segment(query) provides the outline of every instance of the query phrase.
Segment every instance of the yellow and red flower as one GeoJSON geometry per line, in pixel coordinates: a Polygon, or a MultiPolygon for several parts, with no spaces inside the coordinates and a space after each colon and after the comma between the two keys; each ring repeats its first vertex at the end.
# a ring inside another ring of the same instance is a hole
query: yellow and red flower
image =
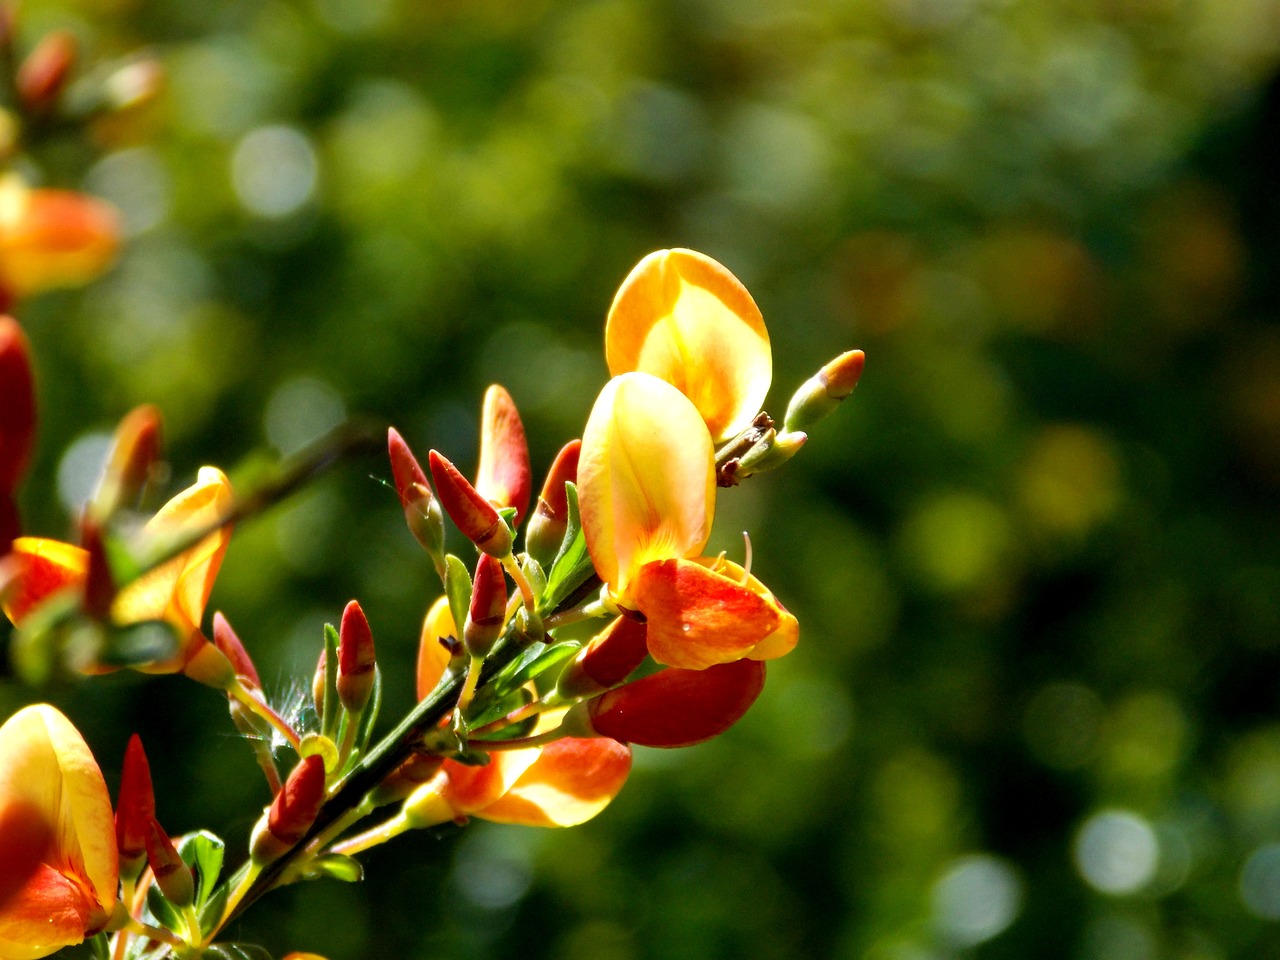
{"type": "Polygon", "coordinates": [[[110,917],[117,898],[118,868],[115,830],[107,787],[91,752],[71,722],[51,705],[37,705],[22,709],[0,727],[0,894],[0,960],[34,960],[80,942],[103,927],[110,917]]]}

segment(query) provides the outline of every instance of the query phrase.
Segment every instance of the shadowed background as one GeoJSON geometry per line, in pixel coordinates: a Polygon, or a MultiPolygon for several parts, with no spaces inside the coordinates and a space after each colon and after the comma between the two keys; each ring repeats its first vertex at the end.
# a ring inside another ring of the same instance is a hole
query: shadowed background
{"type": "MultiPolygon", "coordinates": [[[[757,297],[774,339],[774,414],[804,377],[844,348],[867,350],[864,381],[790,466],[721,496],[715,544],[736,551],[750,529],[757,573],[801,619],[801,647],[771,668],[764,696],[730,735],[688,751],[639,751],[631,783],[597,821],[562,832],[476,825],[442,841],[413,835],[367,855],[365,884],[313,883],[271,895],[232,931],[277,952],[309,948],[336,960],[366,957],[606,960],[827,957],[936,960],[952,957],[1211,960],[1280,958],[1280,335],[1276,323],[1280,233],[1280,4],[1273,0],[656,0],[417,2],[409,0],[87,0],[24,4],[23,36],[69,27],[92,60],[152,45],[170,77],[161,107],[139,124],[99,130],[103,155],[55,141],[37,158],[48,181],[105,195],[123,210],[130,240],[120,267],[86,291],[46,295],[21,313],[38,362],[41,444],[21,501],[30,530],[60,536],[91,484],[113,422],[143,400],[163,407],[176,489],[205,461],[231,468],[257,452],[289,453],[353,413],[396,424],[419,453],[434,445],[470,472],[482,389],[500,380],[522,408],[538,473],[580,428],[603,380],[602,319],[618,282],[642,255],[661,246],[694,246],[727,264],[757,297]]],[[[294,501],[238,529],[211,602],[238,628],[278,703],[301,703],[326,622],[357,596],[375,629],[390,718],[408,709],[419,617],[437,593],[429,565],[404,528],[384,459],[348,463],[294,501]]],[[[207,826],[241,845],[267,793],[218,696],[183,679],[119,675],[37,691],[0,679],[0,708],[49,697],[84,730],[114,790],[128,732],[143,732],[165,827],[176,833],[207,826]]]]}

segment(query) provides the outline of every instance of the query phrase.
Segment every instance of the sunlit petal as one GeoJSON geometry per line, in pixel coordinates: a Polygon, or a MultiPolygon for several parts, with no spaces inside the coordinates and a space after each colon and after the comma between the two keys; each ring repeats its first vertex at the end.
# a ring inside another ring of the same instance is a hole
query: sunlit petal
{"type": "Polygon", "coordinates": [[[114,261],[119,247],[120,225],[118,213],[109,204],[84,194],[65,190],[29,189],[15,178],[7,178],[0,186],[0,284],[9,295],[21,298],[50,288],[83,285],[104,272],[114,261]]]}
{"type": "Polygon", "coordinates": [[[652,252],[633,269],[617,293],[606,323],[606,355],[611,375],[642,370],[675,385],[695,404],[717,443],[737,433],[748,425],[763,404],[771,379],[771,347],[761,313],[745,287],[719,262],[692,250],[676,249],[652,252]]]}
{"type": "Polygon", "coordinates": [[[14,624],[20,625],[35,608],[55,594],[68,589],[80,590],[85,582],[88,566],[88,553],[83,548],[51,539],[28,537],[20,537],[13,542],[12,553],[21,559],[23,572],[4,603],[4,612],[14,624]]]}
{"type": "Polygon", "coordinates": [[[763,599],[775,609],[778,615],[777,627],[772,632],[745,654],[748,658],[759,660],[775,659],[788,653],[798,644],[799,628],[797,618],[786,609],[760,580],[749,574],[738,564],[723,558],[699,558],[697,562],[742,585],[763,599]]]}
{"type": "Polygon", "coordinates": [[[626,746],[611,739],[566,738],[554,741],[542,749],[539,755],[498,799],[472,814],[489,821],[537,826],[560,827],[573,826],[589,820],[603,810],[623,786],[631,767],[631,752],[626,746]]]}
{"type": "Polygon", "coordinates": [[[586,425],[578,470],[579,495],[586,543],[597,572],[619,597],[625,597],[630,577],[642,564],[657,558],[697,556],[709,537],[715,501],[714,449],[704,423],[687,398],[664,381],[643,373],[629,373],[613,378],[600,393],[586,425]]]}
{"type": "Polygon", "coordinates": [[[422,700],[436,688],[451,659],[451,653],[441,641],[459,636],[454,624],[447,597],[439,597],[427,612],[421,628],[416,670],[416,691],[418,700],[422,700]]]}

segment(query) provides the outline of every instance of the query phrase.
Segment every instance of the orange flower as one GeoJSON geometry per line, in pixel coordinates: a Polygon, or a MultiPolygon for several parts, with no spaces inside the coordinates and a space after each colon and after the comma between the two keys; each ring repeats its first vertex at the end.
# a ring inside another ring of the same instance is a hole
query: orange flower
{"type": "MultiPolygon", "coordinates": [[[[184,553],[159,566],[122,588],[111,605],[111,618],[120,625],[162,618],[174,626],[180,639],[180,648],[172,658],[140,667],[144,672],[167,673],[184,670],[207,643],[200,629],[201,618],[232,532],[224,526],[184,553]]],[[[13,553],[25,562],[18,583],[5,600],[4,611],[18,627],[40,603],[60,592],[85,589],[90,556],[84,548],[49,539],[24,537],[14,540],[13,553]]],[[[202,467],[196,483],[168,501],[144,527],[143,535],[170,536],[211,525],[227,514],[232,502],[231,486],[223,473],[214,467],[202,467]]],[[[89,666],[92,672],[110,668],[101,664],[89,666]]]]}
{"type": "Polygon", "coordinates": [[[646,620],[648,650],[659,663],[694,670],[747,657],[764,658],[779,656],[795,645],[796,623],[765,587],[736,565],[701,557],[710,534],[716,489],[713,443],[693,403],[670,385],[646,373],[628,373],[611,379],[597,399],[584,433],[578,477],[583,528],[592,562],[618,607],[640,612],[646,620]]]}
{"type": "Polygon", "coordinates": [[[106,925],[116,900],[118,876],[116,843],[110,801],[102,775],[82,737],[66,717],[49,705],[37,705],[21,709],[0,728],[0,893],[0,960],[34,960],[81,941],[106,925]]]}
{"type": "Polygon", "coordinates": [[[448,759],[435,777],[422,786],[405,802],[405,815],[417,826],[428,826],[466,817],[532,826],[563,827],[580,824],[600,813],[620,790],[631,768],[631,751],[627,746],[606,738],[564,738],[544,746],[493,753],[486,766],[469,766],[448,759]]]}
{"type": "Polygon", "coordinates": [[[700,253],[684,249],[661,250],[644,257],[624,280],[609,311],[605,331],[606,356],[611,376],[634,371],[646,372],[673,384],[690,399],[705,422],[715,442],[719,443],[746,428],[761,408],[771,381],[771,346],[762,315],[746,288],[720,263],[700,253]]]}
{"type": "Polygon", "coordinates": [[[120,242],[119,216],[113,207],[103,201],[74,191],[30,188],[14,176],[0,181],[0,288],[9,298],[20,299],[52,288],[84,285],[105,272],[115,260],[120,242]]]}

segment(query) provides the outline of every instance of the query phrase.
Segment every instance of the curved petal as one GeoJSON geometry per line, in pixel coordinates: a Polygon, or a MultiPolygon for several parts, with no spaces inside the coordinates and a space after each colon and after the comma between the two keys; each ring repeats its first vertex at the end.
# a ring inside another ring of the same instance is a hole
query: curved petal
{"type": "Polygon", "coordinates": [[[714,447],[704,424],[689,400],[667,383],[646,373],[628,373],[611,379],[598,397],[585,428],[578,470],[578,489],[586,544],[598,574],[625,604],[629,580],[643,564],[659,558],[698,556],[709,537],[715,501],[714,447]]]}
{"type": "Polygon", "coordinates": [[[613,301],[606,324],[606,356],[611,375],[634,371],[648,372],[676,386],[695,404],[717,443],[744,429],[760,410],[771,382],[771,346],[761,313],[745,287],[722,264],[694,250],[674,249],[650,253],[630,272],[613,301]]]}
{"type": "Polygon", "coordinates": [[[21,536],[12,542],[12,556],[20,558],[22,570],[17,582],[4,602],[4,612],[15,625],[19,625],[43,601],[64,590],[82,588],[87,574],[89,554],[83,548],[49,539],[21,536]]]}
{"type": "Polygon", "coordinates": [[[751,589],[692,560],[665,560],[647,564],[640,570],[633,588],[634,603],[647,620],[649,652],[658,663],[695,670],[743,658],[779,628],[781,618],[777,606],[751,589]]]}
{"type": "Polygon", "coordinates": [[[723,558],[700,558],[697,562],[722,575],[742,585],[763,599],[776,610],[778,617],[777,627],[745,655],[752,660],[776,659],[790,652],[797,645],[799,637],[798,619],[784,607],[764,584],[738,564],[723,558]]]}
{"type": "Polygon", "coordinates": [[[525,516],[532,492],[532,477],[528,447],[524,428],[514,401],[506,389],[496,384],[489,387],[484,397],[480,438],[480,452],[475,487],[482,496],[501,507],[513,507],[516,511],[515,521],[518,526],[525,516]]]}
{"type": "Polygon", "coordinates": [[[0,728],[0,858],[6,866],[0,881],[0,957],[42,957],[66,945],[78,943],[106,922],[116,898],[118,871],[114,824],[105,782],[85,742],[70,721],[52,706],[38,705],[21,709],[0,728]]]}
{"type": "Polygon", "coordinates": [[[114,261],[119,247],[120,227],[118,214],[109,204],[88,195],[66,190],[30,189],[11,178],[0,189],[0,283],[13,295],[20,298],[51,288],[83,285],[103,273],[114,261]]]}
{"type": "Polygon", "coordinates": [[[444,673],[451,659],[451,654],[441,641],[447,638],[458,638],[458,632],[454,624],[447,597],[442,596],[436,600],[425,615],[421,629],[416,669],[416,691],[418,700],[422,700],[434,690],[444,673]]]}
{"type": "Polygon", "coordinates": [[[603,810],[623,786],[631,767],[631,752],[627,746],[610,739],[565,738],[553,742],[541,749],[540,754],[498,799],[474,812],[474,816],[496,822],[553,827],[573,826],[585,822],[603,810]]]}

